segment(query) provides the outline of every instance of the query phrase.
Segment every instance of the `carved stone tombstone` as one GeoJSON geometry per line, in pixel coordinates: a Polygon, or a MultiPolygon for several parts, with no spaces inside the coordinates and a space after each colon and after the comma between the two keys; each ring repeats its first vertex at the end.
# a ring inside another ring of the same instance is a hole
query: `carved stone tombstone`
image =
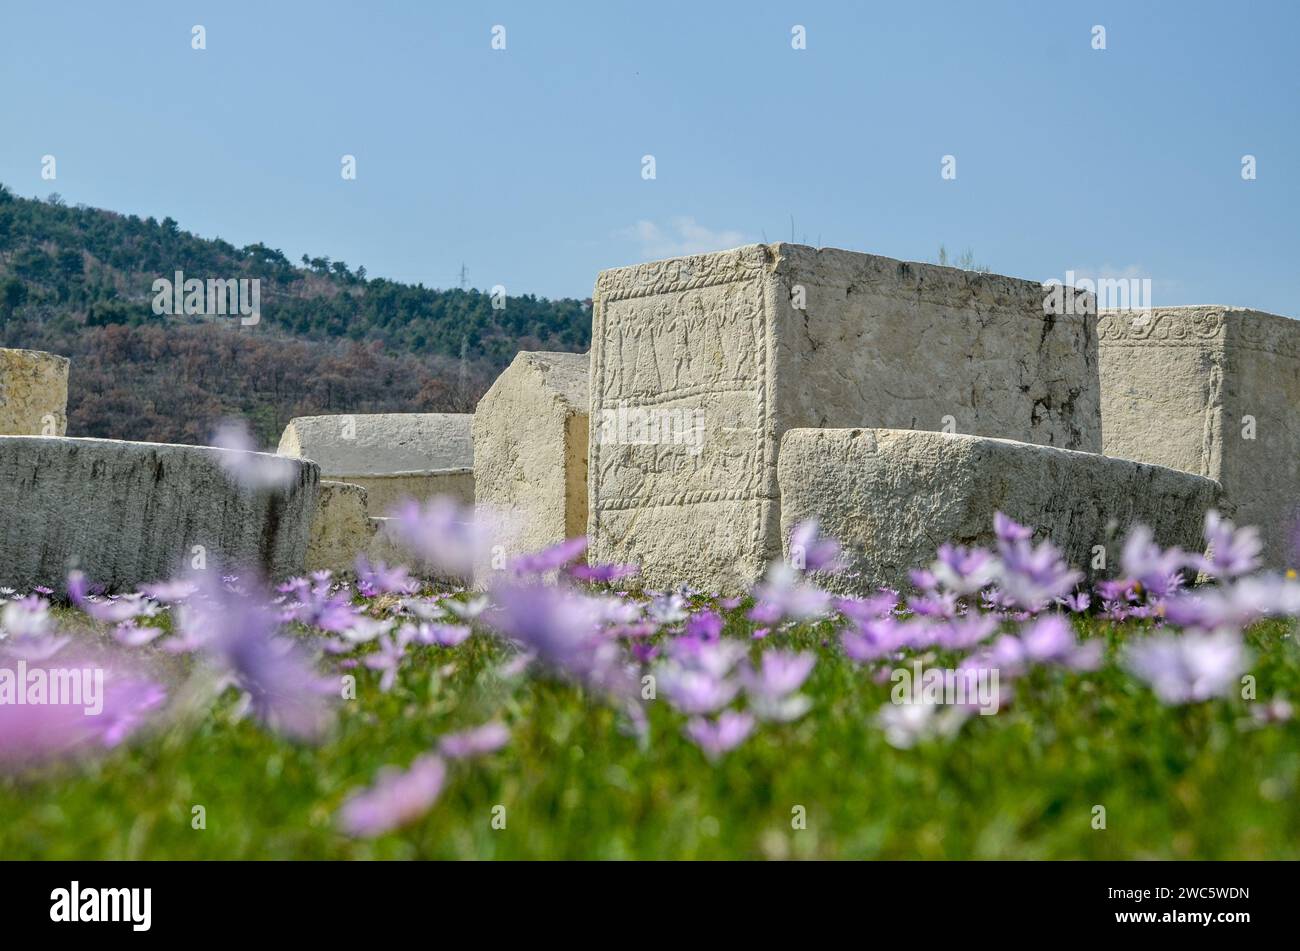
{"type": "Polygon", "coordinates": [[[69,367],[70,361],[65,357],[40,351],[0,348],[0,435],[30,435],[61,436],[65,434],[69,367]]]}
{"type": "Polygon", "coordinates": [[[591,381],[590,513],[591,561],[637,562],[651,586],[683,581],[718,590],[736,590],[754,581],[781,551],[777,456],[781,436],[787,428],[861,426],[955,431],[1089,451],[1101,450],[1096,340],[1086,315],[1044,316],[1044,287],[1034,282],[842,251],[776,243],[602,271],[595,289],[591,381]]]}
{"type": "Polygon", "coordinates": [[[784,434],[779,470],[787,556],[790,531],[803,520],[816,519],[822,531],[844,545],[844,571],[817,577],[816,582],[838,592],[868,596],[881,585],[907,591],[911,569],[930,564],[940,543],[993,547],[994,513],[999,512],[1034,529],[1036,540],[1049,539],[1062,551],[1069,565],[1082,569],[1090,582],[1118,575],[1122,543],[1138,523],[1152,528],[1158,544],[1201,551],[1203,517],[1219,500],[1221,489],[1215,481],[1166,467],[1001,439],[929,432],[876,429],[794,429],[784,434]]]}
{"type": "Polygon", "coordinates": [[[586,534],[588,497],[588,407],[589,355],[565,352],[520,352],[477,404],[473,426],[475,499],[480,518],[494,529],[487,562],[476,566],[476,581],[485,582],[494,566],[503,567],[516,557],[586,534]]]}
{"type": "Polygon", "coordinates": [[[311,459],[318,463],[324,478],[363,486],[367,489],[369,510],[376,515],[387,515],[405,499],[425,500],[443,494],[467,503],[473,503],[472,414],[416,413],[385,413],[298,417],[291,420],[284,430],[277,451],[282,456],[311,459]]]}
{"type": "Polygon", "coordinates": [[[1156,308],[1148,312],[1103,312],[1098,323],[1101,361],[1103,448],[1107,455],[1170,466],[1221,482],[1227,507],[1238,523],[1258,526],[1265,543],[1263,556],[1266,567],[1294,567],[1293,536],[1300,513],[1300,321],[1242,308],[1210,306],[1156,308]]]}
{"type": "Polygon", "coordinates": [[[129,590],[140,583],[164,580],[196,565],[196,556],[209,568],[246,576],[249,571],[275,581],[302,571],[318,495],[319,467],[307,460],[293,460],[286,484],[258,489],[243,485],[227,471],[232,451],[220,448],[81,438],[0,435],[0,576],[0,585],[26,592],[39,584],[62,591],[68,572],[75,568],[110,591],[129,590]]]}

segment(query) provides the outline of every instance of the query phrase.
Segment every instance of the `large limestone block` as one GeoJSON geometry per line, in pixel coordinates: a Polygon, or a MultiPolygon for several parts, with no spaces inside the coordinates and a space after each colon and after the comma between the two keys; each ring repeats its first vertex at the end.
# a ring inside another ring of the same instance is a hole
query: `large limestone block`
{"type": "Polygon", "coordinates": [[[280,455],[313,459],[319,465],[324,476],[371,475],[467,468],[472,466],[471,414],[416,413],[392,414],[350,414],[293,418],[287,425],[277,450],[280,455]]]}
{"type": "Polygon", "coordinates": [[[65,357],[43,352],[19,349],[0,349],[0,435],[33,435],[62,436],[66,431],[69,360],[65,357]]]}
{"type": "Polygon", "coordinates": [[[368,493],[370,511],[378,515],[390,515],[405,501],[412,499],[421,502],[439,496],[449,496],[467,505],[473,504],[475,489],[475,477],[472,467],[415,472],[372,475],[355,475],[337,477],[364,487],[368,493]]]}
{"type": "Polygon", "coordinates": [[[377,514],[390,512],[404,499],[426,500],[438,495],[449,495],[469,505],[474,498],[472,414],[426,414],[351,414],[294,418],[286,427],[277,450],[280,455],[296,458],[308,458],[318,463],[324,478],[365,486],[368,492],[370,510],[377,514]]]}
{"type": "Polygon", "coordinates": [[[475,500],[483,518],[498,527],[497,543],[506,558],[541,549],[586,532],[588,499],[587,471],[589,355],[561,352],[520,352],[477,404],[473,425],[475,500]]]}
{"type": "Polygon", "coordinates": [[[598,278],[594,300],[590,528],[593,560],[640,563],[649,584],[684,582],[730,591],[753,582],[780,551],[780,498],[776,469],[781,434],[793,427],[873,426],[956,431],[1090,451],[1100,451],[1099,389],[1094,330],[1086,315],[1045,316],[1041,283],[835,250],[777,243],[605,271],[598,278]]]}
{"type": "Polygon", "coordinates": [[[1096,578],[1115,572],[1124,539],[1135,524],[1149,525],[1158,542],[1200,552],[1204,514],[1218,503],[1222,488],[1213,480],[1160,466],[1015,441],[955,434],[883,429],[796,429],[784,434],[778,470],[782,496],[782,534],[787,547],[791,529],[804,520],[817,518],[823,534],[839,539],[847,551],[847,571],[820,580],[841,591],[866,594],[882,584],[899,589],[909,586],[909,569],[928,566],[944,542],[992,547],[994,513],[1000,511],[1058,545],[1070,563],[1096,578]],[[1094,571],[1095,546],[1103,546],[1105,570],[1094,571]]]}
{"type": "Polygon", "coordinates": [[[1101,368],[1103,451],[1108,455],[1169,466],[1218,480],[1224,488],[1226,504],[1238,523],[1259,526],[1265,543],[1264,562],[1274,568],[1295,566],[1291,537],[1300,511],[1300,321],[1241,308],[1197,306],[1160,308],[1147,312],[1103,312],[1098,323],[1101,368]]]}
{"type": "Polygon", "coordinates": [[[79,567],[91,580],[116,591],[168,577],[192,564],[195,546],[202,546],[208,568],[241,572],[255,570],[272,579],[302,572],[319,476],[317,465],[304,459],[296,464],[293,481],[283,488],[251,490],[234,482],[220,463],[225,449],[67,437],[0,436],[0,584],[24,591],[41,584],[62,591],[68,570],[79,567]]]}
{"type": "Polygon", "coordinates": [[[309,541],[305,556],[306,571],[330,570],[336,572],[346,572],[354,569],[358,554],[369,552],[377,527],[375,520],[369,516],[367,490],[359,485],[322,479],[319,484],[318,505],[312,520],[309,541]]]}

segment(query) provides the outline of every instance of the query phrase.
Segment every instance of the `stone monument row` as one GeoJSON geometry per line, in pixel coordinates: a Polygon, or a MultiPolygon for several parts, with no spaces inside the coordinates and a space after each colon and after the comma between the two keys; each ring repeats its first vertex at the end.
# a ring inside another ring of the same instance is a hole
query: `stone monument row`
{"type": "Polygon", "coordinates": [[[595,281],[591,354],[520,352],[470,414],[346,414],[295,418],[285,428],[277,455],[291,477],[271,489],[232,480],[225,449],[65,437],[68,359],[32,351],[0,349],[0,585],[25,590],[40,584],[59,590],[74,567],[112,591],[163,578],[181,568],[198,546],[223,564],[244,564],[274,578],[316,569],[351,570],[358,558],[399,560],[384,527],[400,501],[450,495],[492,523],[498,559],[477,569],[484,576],[514,557],[586,533],[592,563],[638,564],[648,588],[685,583],[726,594],[742,591],[784,554],[792,527],[811,518],[844,543],[849,570],[826,583],[852,593],[908,584],[907,570],[927,561],[939,543],[986,544],[997,510],[1051,538],[1072,562],[1106,577],[1131,526],[1146,523],[1161,544],[1195,548],[1204,514],[1212,508],[1262,530],[1267,567],[1291,567],[1300,488],[1300,322],[1233,307],[1174,307],[1095,314],[1089,306],[1052,311],[1038,282],[845,251],[772,243],[606,270],[595,281]]]}

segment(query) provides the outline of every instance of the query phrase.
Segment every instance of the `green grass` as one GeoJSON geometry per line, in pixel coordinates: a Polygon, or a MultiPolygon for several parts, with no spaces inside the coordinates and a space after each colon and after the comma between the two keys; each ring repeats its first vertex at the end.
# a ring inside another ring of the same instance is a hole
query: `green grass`
{"type": "MultiPolygon", "coordinates": [[[[956,738],[897,751],[871,721],[890,693],[840,654],[830,624],[803,627],[766,642],[818,651],[818,663],[804,691],[815,701],[811,713],[790,726],[760,725],[746,743],[713,766],[681,734],[682,719],[661,700],[648,704],[652,732],[645,746],[621,731],[617,712],[569,684],[497,676],[505,651],[479,634],[457,649],[415,648],[392,692],[380,693],[378,673],[358,668],[358,700],[344,704],[333,736],[315,748],[282,741],[250,721],[235,721],[231,699],[92,762],[0,780],[0,856],[6,859],[471,858],[1019,858],[1300,858],[1300,723],[1250,726],[1250,703],[1237,698],[1169,709],[1113,663],[1116,644],[1140,629],[1092,621],[1084,631],[1109,640],[1108,664],[1092,675],[1041,669],[1017,685],[1013,704],[994,717],[974,717],[956,738]],[[447,789],[426,818],[372,842],[349,839],[333,823],[339,803],[387,764],[406,765],[444,734],[495,717],[503,718],[514,731],[508,748],[482,761],[452,764],[447,789]],[[492,829],[492,809],[505,805],[506,829],[492,829]],[[190,827],[195,804],[206,810],[206,829],[190,827]],[[1106,807],[1106,829],[1093,829],[1093,806],[1106,807]],[[806,829],[791,828],[797,806],[806,812],[806,829]]],[[[1300,695],[1300,655],[1290,623],[1269,622],[1249,632],[1260,699],[1300,695]]],[[[748,625],[733,611],[727,634],[745,637],[748,625]]]]}

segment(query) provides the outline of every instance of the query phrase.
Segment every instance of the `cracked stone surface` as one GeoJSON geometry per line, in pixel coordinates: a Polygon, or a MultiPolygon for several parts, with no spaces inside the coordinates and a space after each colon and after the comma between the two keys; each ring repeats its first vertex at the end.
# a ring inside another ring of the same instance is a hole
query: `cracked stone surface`
{"type": "Polygon", "coordinates": [[[62,436],[66,433],[69,360],[65,357],[39,351],[0,348],[0,435],[33,435],[62,436]]]}
{"type": "Polygon", "coordinates": [[[207,569],[246,573],[253,569],[271,580],[302,572],[312,516],[316,507],[319,469],[307,459],[296,462],[294,480],[283,488],[252,490],[235,483],[219,463],[225,449],[99,439],[31,436],[0,436],[0,565],[0,584],[25,592],[40,584],[62,592],[70,569],[79,568],[93,582],[118,591],[170,577],[193,564],[194,546],[202,546],[207,569]]]}
{"type": "Polygon", "coordinates": [[[1213,480],[1171,468],[1009,440],[930,432],[881,429],[794,429],[783,436],[778,472],[782,495],[782,535],[787,559],[790,530],[805,519],[816,518],[824,535],[837,538],[846,549],[848,566],[843,574],[817,574],[817,582],[839,592],[866,595],[883,585],[900,590],[910,589],[909,569],[930,564],[941,543],[994,546],[993,515],[999,511],[1037,530],[1036,539],[1050,538],[1070,564],[1085,571],[1092,580],[1115,575],[1124,538],[1136,523],[1150,526],[1160,544],[1201,551],[1203,515],[1218,503],[1222,488],[1213,480]],[[1105,559],[1098,563],[1096,546],[1100,546],[1105,559]]]}
{"type": "Polygon", "coordinates": [[[775,243],[604,271],[595,285],[592,355],[589,530],[592,562],[638,562],[650,586],[682,582],[732,592],[758,579],[769,559],[780,555],[780,491],[776,473],[781,435],[791,428],[865,426],[962,432],[1094,452],[1102,449],[1095,322],[1084,315],[1044,316],[1041,283],[837,250],[775,243]]]}
{"type": "Polygon", "coordinates": [[[1224,507],[1240,523],[1258,526],[1265,544],[1263,556],[1266,567],[1283,568],[1296,566],[1293,538],[1300,512],[1300,321],[1243,308],[1212,306],[1156,308],[1148,312],[1103,312],[1099,318],[1103,451],[1108,455],[1169,466],[1218,480],[1225,491],[1224,507]]]}

